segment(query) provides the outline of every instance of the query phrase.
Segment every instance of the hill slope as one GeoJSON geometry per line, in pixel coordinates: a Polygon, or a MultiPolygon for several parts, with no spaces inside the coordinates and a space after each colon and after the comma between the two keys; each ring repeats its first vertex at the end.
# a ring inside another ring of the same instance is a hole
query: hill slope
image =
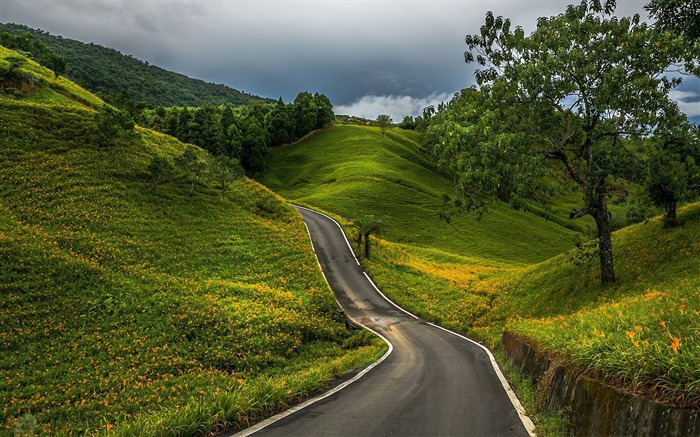
{"type": "Polygon", "coordinates": [[[453,191],[451,182],[437,171],[435,167],[416,152],[418,138],[416,133],[411,131],[390,130],[383,136],[377,128],[346,125],[323,131],[296,145],[271,150],[270,163],[263,183],[286,198],[328,210],[350,220],[371,214],[384,218],[384,239],[394,242],[435,249],[481,259],[482,263],[520,265],[541,261],[572,247],[576,233],[532,214],[515,211],[504,205],[496,204],[487,218],[479,222],[469,215],[456,216],[450,224],[439,218],[438,213],[442,207],[442,196],[453,191]]]}
{"type": "Polygon", "coordinates": [[[148,167],[154,156],[172,161],[186,146],[170,137],[137,127],[131,138],[108,150],[91,141],[99,99],[10,50],[0,47],[0,68],[13,71],[13,79],[0,83],[0,340],[0,434],[30,427],[43,434],[78,434],[112,430],[127,435],[151,435],[174,432],[205,433],[273,411],[325,386],[334,375],[364,363],[381,353],[381,347],[356,348],[373,340],[360,333],[348,331],[317,265],[303,222],[296,211],[259,184],[244,178],[235,181],[223,198],[210,182],[199,183],[191,198],[188,185],[175,178],[154,187],[148,167]]]}
{"type": "MultiPolygon", "coordinates": [[[[380,288],[399,305],[424,318],[496,345],[505,329],[538,346],[542,351],[623,389],[675,405],[697,409],[700,404],[700,210],[700,204],[687,206],[679,213],[684,225],[676,229],[664,229],[660,218],[625,228],[613,234],[618,283],[601,289],[595,247],[588,244],[571,251],[572,232],[535,216],[498,208],[480,223],[467,216],[448,224],[438,221],[439,195],[450,190],[450,185],[416,154],[413,133],[389,131],[383,138],[377,129],[357,127],[335,127],[298,144],[273,151],[269,174],[263,182],[286,197],[332,212],[347,220],[367,213],[390,216],[385,221],[386,232],[374,240],[373,258],[362,262],[380,288]]],[[[351,236],[355,231],[346,225],[346,230],[351,236]]]]}
{"type": "Polygon", "coordinates": [[[31,34],[65,59],[66,63],[66,77],[95,93],[114,95],[123,90],[137,102],[145,102],[152,105],[173,106],[202,106],[206,104],[221,105],[219,104],[245,105],[255,101],[273,101],[245,93],[221,84],[208,83],[201,80],[190,78],[182,74],[171,72],[123,54],[113,49],[57,36],[21,25],[0,23],[0,31],[18,35],[25,33],[31,34]]]}

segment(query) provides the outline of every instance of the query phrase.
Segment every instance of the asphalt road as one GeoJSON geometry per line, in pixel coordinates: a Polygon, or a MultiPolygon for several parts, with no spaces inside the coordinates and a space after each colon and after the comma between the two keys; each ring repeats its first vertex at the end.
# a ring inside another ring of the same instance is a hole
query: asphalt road
{"type": "Polygon", "coordinates": [[[240,435],[245,435],[255,431],[254,436],[527,436],[528,432],[492,363],[492,359],[484,349],[471,341],[421,321],[404,312],[385,299],[375,288],[358,265],[339,226],[329,218],[309,210],[299,208],[308,228],[320,265],[338,301],[350,317],[385,337],[393,346],[393,350],[382,362],[346,388],[281,419],[275,418],[265,423],[265,428],[244,430],[240,435]]]}

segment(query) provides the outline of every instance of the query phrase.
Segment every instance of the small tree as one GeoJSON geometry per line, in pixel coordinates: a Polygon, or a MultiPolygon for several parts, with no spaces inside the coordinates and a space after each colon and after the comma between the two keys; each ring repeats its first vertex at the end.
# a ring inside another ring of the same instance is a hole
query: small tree
{"type": "Polygon", "coordinates": [[[213,158],[210,163],[210,173],[216,185],[221,192],[222,200],[225,198],[225,191],[234,181],[242,177],[244,173],[244,171],[238,160],[224,155],[220,155],[213,158]]]}
{"type": "Polygon", "coordinates": [[[670,118],[668,130],[661,132],[654,138],[646,141],[648,162],[648,169],[645,184],[649,198],[655,205],[665,209],[664,227],[674,227],[680,224],[677,217],[677,207],[680,202],[692,200],[697,197],[700,191],[700,129],[684,119],[670,118]]]}
{"type": "Polygon", "coordinates": [[[393,121],[392,118],[388,115],[386,114],[382,114],[377,117],[376,121],[383,135],[384,135],[387,128],[391,125],[393,121]]]}
{"type": "Polygon", "coordinates": [[[362,239],[364,239],[364,257],[369,260],[370,258],[370,235],[380,233],[383,225],[382,220],[377,218],[373,215],[365,215],[364,217],[353,221],[352,224],[358,231],[357,242],[357,250],[359,252],[362,239]]]}
{"type": "Polygon", "coordinates": [[[154,190],[160,185],[168,181],[172,178],[174,172],[174,168],[168,159],[160,156],[154,156],[149,164],[148,169],[151,185],[154,190]]]}
{"type": "Polygon", "coordinates": [[[106,104],[101,107],[96,116],[94,132],[96,143],[101,146],[113,150],[120,142],[129,140],[135,136],[134,128],[135,124],[132,118],[126,113],[106,104]]]}
{"type": "Polygon", "coordinates": [[[190,185],[189,196],[190,198],[193,194],[197,183],[199,183],[204,175],[206,168],[206,161],[200,157],[197,149],[193,146],[188,146],[182,154],[174,160],[177,167],[182,173],[190,185]]]}

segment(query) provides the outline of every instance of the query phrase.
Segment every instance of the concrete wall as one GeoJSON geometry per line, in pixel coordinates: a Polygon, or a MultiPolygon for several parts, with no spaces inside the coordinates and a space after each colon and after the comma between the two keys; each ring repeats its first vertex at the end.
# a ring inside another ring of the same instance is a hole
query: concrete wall
{"type": "Polygon", "coordinates": [[[545,395],[545,407],[547,411],[565,410],[570,423],[567,431],[568,435],[619,436],[700,436],[700,411],[676,408],[627,394],[596,380],[583,376],[574,369],[565,366],[550,359],[507,331],[503,336],[501,343],[509,363],[515,369],[522,369],[522,374],[536,381],[545,395]]]}

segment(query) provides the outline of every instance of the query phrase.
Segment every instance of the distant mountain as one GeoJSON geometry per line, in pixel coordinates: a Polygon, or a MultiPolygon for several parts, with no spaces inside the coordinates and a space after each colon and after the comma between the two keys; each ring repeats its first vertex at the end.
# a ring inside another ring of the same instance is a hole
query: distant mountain
{"type": "Polygon", "coordinates": [[[144,102],[151,105],[176,106],[202,106],[206,104],[218,105],[222,104],[245,105],[254,101],[274,101],[237,90],[222,84],[214,84],[166,70],[115,50],[91,43],[86,43],[53,35],[41,30],[33,29],[23,25],[0,23],[0,30],[15,35],[29,33],[65,59],[66,63],[66,77],[97,94],[114,96],[126,92],[135,102],[144,102]]]}

